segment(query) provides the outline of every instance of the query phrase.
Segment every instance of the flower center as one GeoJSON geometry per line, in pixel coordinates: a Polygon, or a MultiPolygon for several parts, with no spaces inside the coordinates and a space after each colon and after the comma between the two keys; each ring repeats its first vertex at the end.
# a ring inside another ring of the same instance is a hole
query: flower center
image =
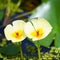
{"type": "Polygon", "coordinates": [[[17,39],[21,39],[23,34],[23,31],[22,30],[18,30],[14,32],[10,35],[14,38],[17,39]]]}
{"type": "Polygon", "coordinates": [[[38,38],[42,37],[44,32],[43,33],[43,29],[42,28],[38,28],[36,31],[32,31],[31,34],[31,36],[38,38]]]}

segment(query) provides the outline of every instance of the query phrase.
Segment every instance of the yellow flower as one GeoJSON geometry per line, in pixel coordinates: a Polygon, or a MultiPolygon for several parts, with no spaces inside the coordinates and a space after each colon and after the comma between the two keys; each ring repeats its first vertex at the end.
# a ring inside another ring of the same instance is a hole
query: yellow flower
{"type": "Polygon", "coordinates": [[[15,20],[17,21],[13,21],[12,24],[11,26],[11,24],[7,25],[5,29],[4,30],[5,35],[7,40],[11,40],[13,42],[18,42],[23,40],[27,37],[26,36],[24,32],[24,28],[25,22],[21,20],[15,20]]]}
{"type": "Polygon", "coordinates": [[[29,21],[25,24],[25,28],[24,29],[26,36],[30,38],[34,41],[39,40],[44,38],[51,32],[52,28],[52,27],[47,20],[46,20],[42,18],[37,18],[39,19],[33,19],[29,21]]]}

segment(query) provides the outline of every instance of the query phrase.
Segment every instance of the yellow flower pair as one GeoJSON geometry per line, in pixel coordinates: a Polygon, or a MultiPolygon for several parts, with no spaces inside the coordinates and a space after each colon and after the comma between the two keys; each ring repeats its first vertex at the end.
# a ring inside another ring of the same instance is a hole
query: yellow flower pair
{"type": "Polygon", "coordinates": [[[52,26],[48,23],[48,21],[42,18],[36,18],[38,19],[33,19],[25,23],[23,20],[17,20],[12,22],[12,26],[11,24],[7,25],[5,29],[4,30],[5,35],[7,40],[11,40],[13,42],[18,42],[23,41],[26,37],[30,38],[34,41],[42,39],[46,37],[51,31],[52,30],[52,26]]]}

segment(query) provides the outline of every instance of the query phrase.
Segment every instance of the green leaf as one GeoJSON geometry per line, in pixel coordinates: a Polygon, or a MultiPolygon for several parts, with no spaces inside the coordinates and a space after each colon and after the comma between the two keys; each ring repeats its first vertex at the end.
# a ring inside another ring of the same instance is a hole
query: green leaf
{"type": "Polygon", "coordinates": [[[5,55],[14,56],[18,54],[20,49],[19,50],[19,46],[18,45],[10,44],[5,46],[4,46],[0,49],[0,53],[4,54],[5,55]]]}
{"type": "Polygon", "coordinates": [[[46,2],[36,8],[32,13],[32,14],[30,18],[41,17],[41,18],[44,18],[49,21],[50,24],[52,25],[53,28],[53,35],[51,34],[51,36],[50,37],[48,36],[45,39],[39,41],[41,45],[43,45],[43,46],[49,46],[51,44],[52,41],[51,39],[53,39],[55,37],[55,45],[56,47],[60,47],[60,43],[59,42],[60,40],[59,40],[60,34],[59,33],[60,33],[60,0],[48,0],[48,2],[46,2]],[[56,36],[54,36],[54,34],[56,34],[56,36]],[[51,37],[51,36],[54,36],[54,37],[51,37]],[[47,41],[46,41],[47,40],[47,41]]]}
{"type": "MultiPolygon", "coordinates": [[[[55,12],[56,20],[57,24],[56,22],[57,30],[55,40],[55,47],[60,47],[60,42],[59,44],[60,40],[60,0],[54,0],[52,1],[51,1],[53,5],[55,12]]],[[[54,22],[55,22],[55,21],[54,20],[54,22]]]]}
{"type": "Polygon", "coordinates": [[[0,11],[0,20],[1,22],[4,15],[4,11],[0,11]]]}
{"type": "Polygon", "coordinates": [[[60,0],[53,0],[54,4],[55,11],[57,24],[58,30],[59,33],[60,31],[60,0]]]}
{"type": "Polygon", "coordinates": [[[60,33],[58,31],[55,38],[55,47],[60,47],[60,33]]]}

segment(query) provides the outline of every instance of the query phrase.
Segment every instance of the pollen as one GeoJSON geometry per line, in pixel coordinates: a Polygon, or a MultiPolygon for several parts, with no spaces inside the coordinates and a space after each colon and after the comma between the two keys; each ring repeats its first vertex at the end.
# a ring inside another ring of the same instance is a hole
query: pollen
{"type": "Polygon", "coordinates": [[[21,39],[23,35],[23,31],[22,30],[18,30],[14,32],[10,35],[17,40],[21,39]]]}
{"type": "Polygon", "coordinates": [[[31,36],[35,37],[36,38],[40,38],[43,36],[43,32],[44,33],[42,28],[38,28],[35,32],[35,30],[31,32],[31,36]]]}

